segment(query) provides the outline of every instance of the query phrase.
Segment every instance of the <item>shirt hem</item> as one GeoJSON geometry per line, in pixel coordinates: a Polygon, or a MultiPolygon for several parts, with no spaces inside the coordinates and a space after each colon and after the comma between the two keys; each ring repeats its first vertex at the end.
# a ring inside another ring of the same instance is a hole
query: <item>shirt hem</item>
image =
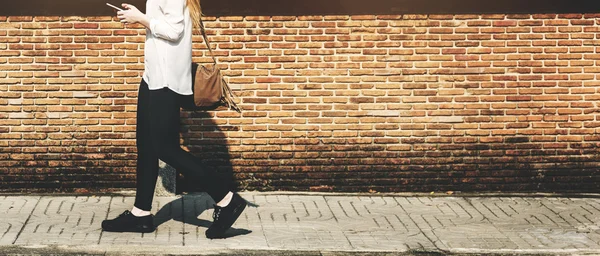
{"type": "Polygon", "coordinates": [[[193,92],[192,92],[188,94],[177,91],[174,89],[168,86],[161,86],[163,87],[154,88],[150,88],[150,87],[147,89],[152,90],[158,90],[166,88],[180,95],[193,95],[193,92]]]}

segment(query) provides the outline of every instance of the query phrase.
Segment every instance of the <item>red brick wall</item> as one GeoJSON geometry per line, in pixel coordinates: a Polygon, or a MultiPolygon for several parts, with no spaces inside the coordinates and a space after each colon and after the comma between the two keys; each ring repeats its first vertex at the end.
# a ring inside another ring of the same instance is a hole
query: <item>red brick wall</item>
{"type": "MultiPolygon", "coordinates": [[[[599,187],[599,91],[598,14],[553,14],[515,15],[492,14],[484,15],[275,16],[221,17],[209,19],[206,25],[220,62],[245,112],[217,111],[202,113],[182,112],[182,145],[191,152],[223,167],[232,166],[239,188],[251,190],[346,191],[597,191],[599,187]]],[[[144,28],[126,28],[112,17],[12,17],[0,17],[0,189],[4,191],[77,191],[131,188],[135,187],[135,120],[137,91],[143,70],[144,28]]],[[[201,37],[195,36],[195,61],[209,62],[201,37]]]]}

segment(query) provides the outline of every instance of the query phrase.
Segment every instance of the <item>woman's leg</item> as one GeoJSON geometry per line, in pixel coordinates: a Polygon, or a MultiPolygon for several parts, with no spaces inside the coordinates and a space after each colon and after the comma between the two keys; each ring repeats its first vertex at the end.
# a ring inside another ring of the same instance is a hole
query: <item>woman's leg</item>
{"type": "Polygon", "coordinates": [[[145,211],[150,211],[154,194],[158,173],[158,156],[151,144],[152,140],[150,129],[151,125],[150,120],[151,115],[150,110],[150,97],[147,83],[142,79],[139,89],[136,119],[136,140],[137,152],[136,183],[136,194],[134,206],[145,211]]]}
{"type": "Polygon", "coordinates": [[[181,95],[167,88],[150,91],[151,127],[152,144],[159,158],[183,173],[186,177],[198,182],[217,204],[214,208],[213,215],[213,222],[209,228],[205,231],[205,235],[209,238],[215,238],[224,237],[227,230],[233,225],[247,205],[246,201],[236,193],[231,193],[231,179],[219,173],[214,167],[208,165],[204,165],[195,156],[181,148],[179,140],[180,120],[180,103],[181,95]]]}
{"type": "Polygon", "coordinates": [[[231,180],[224,175],[219,173],[214,167],[207,165],[202,165],[197,157],[181,148],[180,141],[180,105],[179,101],[181,96],[168,88],[162,88],[157,90],[150,90],[150,97],[149,107],[151,115],[150,122],[150,129],[152,144],[154,150],[160,159],[184,174],[186,178],[191,179],[198,182],[213,199],[216,203],[220,201],[231,191],[231,180]]]}
{"type": "Polygon", "coordinates": [[[137,163],[136,172],[136,195],[133,210],[131,211],[126,210],[115,218],[102,221],[102,230],[111,232],[143,232],[141,233],[153,232],[155,229],[153,218],[150,213],[138,216],[134,210],[143,211],[150,211],[158,172],[158,158],[150,143],[151,141],[149,129],[149,95],[148,86],[142,78],[138,92],[136,123],[137,163]]]}

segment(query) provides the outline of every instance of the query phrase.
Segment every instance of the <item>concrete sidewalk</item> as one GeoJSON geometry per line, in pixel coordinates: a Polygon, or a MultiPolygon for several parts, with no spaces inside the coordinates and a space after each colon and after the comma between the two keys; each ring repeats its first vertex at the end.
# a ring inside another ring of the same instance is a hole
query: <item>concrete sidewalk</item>
{"type": "Polygon", "coordinates": [[[251,204],[229,232],[232,237],[225,239],[209,240],[204,237],[204,232],[211,222],[212,200],[206,195],[201,193],[174,197],[155,197],[153,211],[158,228],[154,233],[145,234],[101,232],[101,220],[112,218],[132,207],[134,199],[130,194],[93,196],[21,195],[0,195],[0,254],[21,253],[74,253],[113,255],[152,254],[230,254],[273,255],[336,255],[370,253],[370,255],[391,254],[395,255],[500,254],[600,255],[600,194],[592,194],[576,197],[514,196],[471,196],[391,195],[288,193],[241,193],[251,204]]]}

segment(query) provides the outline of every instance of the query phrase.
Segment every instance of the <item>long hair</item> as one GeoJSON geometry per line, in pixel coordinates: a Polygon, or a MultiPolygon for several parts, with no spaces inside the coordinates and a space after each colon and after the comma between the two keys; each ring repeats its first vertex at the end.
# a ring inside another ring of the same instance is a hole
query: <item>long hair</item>
{"type": "Polygon", "coordinates": [[[203,14],[201,8],[200,4],[200,0],[187,0],[186,5],[188,7],[191,19],[193,24],[193,28],[197,28],[200,32],[201,27],[200,26],[200,19],[203,14]]]}

